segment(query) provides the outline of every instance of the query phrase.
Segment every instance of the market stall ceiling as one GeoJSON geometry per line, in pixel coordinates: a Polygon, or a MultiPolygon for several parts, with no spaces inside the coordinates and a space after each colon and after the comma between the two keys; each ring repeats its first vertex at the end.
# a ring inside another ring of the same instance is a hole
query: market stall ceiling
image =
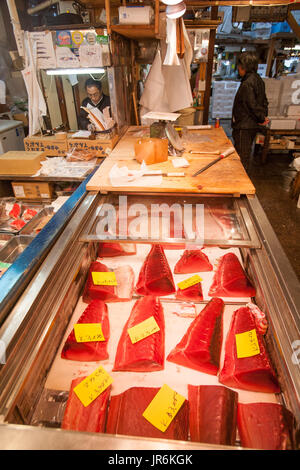
{"type": "MultiPolygon", "coordinates": [[[[249,5],[256,6],[263,6],[286,5],[293,5],[293,9],[298,9],[297,5],[295,5],[295,0],[205,0],[201,0],[197,1],[193,0],[185,0],[187,8],[192,7],[219,6],[245,6],[249,5]]],[[[82,4],[86,5],[87,8],[100,7],[105,6],[105,0],[80,0],[82,4]]],[[[111,7],[117,7],[124,4],[121,0],[110,0],[111,7]]],[[[166,7],[161,1],[160,3],[162,8],[166,7]]],[[[129,4],[133,2],[127,1],[126,3],[129,4]]],[[[154,4],[154,0],[151,2],[149,2],[154,4]]]]}

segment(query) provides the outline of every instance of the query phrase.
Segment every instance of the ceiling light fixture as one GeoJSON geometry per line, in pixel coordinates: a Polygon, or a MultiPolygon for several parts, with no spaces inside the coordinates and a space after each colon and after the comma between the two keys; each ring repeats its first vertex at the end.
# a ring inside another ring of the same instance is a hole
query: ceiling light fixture
{"type": "Polygon", "coordinates": [[[176,19],[184,15],[186,11],[186,5],[182,0],[181,2],[175,5],[168,5],[166,9],[166,16],[171,19],[176,19]]]}
{"type": "Polygon", "coordinates": [[[166,5],[175,5],[181,3],[182,0],[162,0],[160,1],[166,5]]]}

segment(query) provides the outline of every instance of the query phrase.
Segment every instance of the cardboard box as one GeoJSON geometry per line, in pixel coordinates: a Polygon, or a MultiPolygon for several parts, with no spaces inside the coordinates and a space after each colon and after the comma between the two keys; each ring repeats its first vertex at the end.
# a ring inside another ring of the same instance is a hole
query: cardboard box
{"type": "Polygon", "coordinates": [[[118,141],[118,136],[114,136],[107,139],[102,138],[93,140],[77,138],[68,138],[68,152],[75,148],[79,150],[89,150],[95,152],[95,157],[107,157],[111,152],[115,146],[118,141]]]}
{"type": "Polygon", "coordinates": [[[34,175],[41,167],[41,162],[44,158],[44,152],[38,151],[27,152],[25,151],[10,151],[0,155],[0,175],[34,175]]]}
{"type": "Polygon", "coordinates": [[[65,156],[68,149],[67,140],[67,135],[65,132],[63,135],[59,133],[58,135],[50,136],[45,136],[39,135],[29,136],[24,139],[24,143],[25,151],[38,151],[45,152],[45,156],[65,156]]]}
{"type": "Polygon", "coordinates": [[[270,129],[285,130],[294,130],[296,127],[296,119],[290,119],[285,117],[281,117],[280,116],[276,117],[270,117],[270,129]]]}
{"type": "Polygon", "coordinates": [[[14,194],[17,199],[29,199],[33,200],[50,199],[52,198],[53,190],[53,184],[46,182],[11,182],[14,194]]]}

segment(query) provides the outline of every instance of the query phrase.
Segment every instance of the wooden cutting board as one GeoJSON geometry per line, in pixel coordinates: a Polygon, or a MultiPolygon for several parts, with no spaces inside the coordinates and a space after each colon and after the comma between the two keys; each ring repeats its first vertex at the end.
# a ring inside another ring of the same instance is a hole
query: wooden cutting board
{"type": "Polygon", "coordinates": [[[112,186],[109,176],[110,169],[116,164],[120,167],[126,166],[132,170],[136,170],[140,168],[140,164],[135,160],[121,157],[117,159],[108,157],[99,168],[87,185],[87,190],[94,191],[100,191],[101,193],[116,192],[126,192],[131,193],[135,192],[160,193],[187,193],[210,194],[228,194],[236,196],[243,194],[251,195],[255,194],[255,188],[244,169],[237,154],[235,153],[214,165],[204,172],[196,177],[192,177],[192,174],[216,158],[214,157],[203,157],[199,158],[192,156],[185,157],[191,165],[187,168],[175,169],[172,163],[172,156],[165,162],[148,166],[149,170],[154,170],[159,169],[163,172],[184,172],[186,177],[163,177],[161,185],[153,187],[144,186],[112,186]]]}

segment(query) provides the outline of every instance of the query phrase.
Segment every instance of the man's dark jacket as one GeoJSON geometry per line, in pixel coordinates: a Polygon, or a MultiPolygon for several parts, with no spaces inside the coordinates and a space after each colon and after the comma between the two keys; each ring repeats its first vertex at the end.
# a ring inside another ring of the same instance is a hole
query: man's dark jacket
{"type": "MultiPolygon", "coordinates": [[[[82,131],[87,129],[88,124],[92,123],[91,122],[87,117],[88,115],[85,110],[81,109],[80,108],[79,123],[79,127],[82,131]]],[[[110,97],[106,95],[103,94],[101,99],[97,106],[96,107],[102,112],[106,107],[111,105],[110,102],[110,97]]],[[[86,107],[88,103],[89,104],[95,107],[90,98],[85,98],[82,102],[81,106],[82,106],[86,107]]]]}
{"type": "Polygon", "coordinates": [[[268,101],[265,92],[265,85],[261,77],[256,72],[246,73],[246,74],[242,79],[240,86],[236,94],[233,106],[232,119],[232,128],[237,130],[242,129],[253,129],[258,128],[258,125],[263,123],[268,114],[268,101]]]}

